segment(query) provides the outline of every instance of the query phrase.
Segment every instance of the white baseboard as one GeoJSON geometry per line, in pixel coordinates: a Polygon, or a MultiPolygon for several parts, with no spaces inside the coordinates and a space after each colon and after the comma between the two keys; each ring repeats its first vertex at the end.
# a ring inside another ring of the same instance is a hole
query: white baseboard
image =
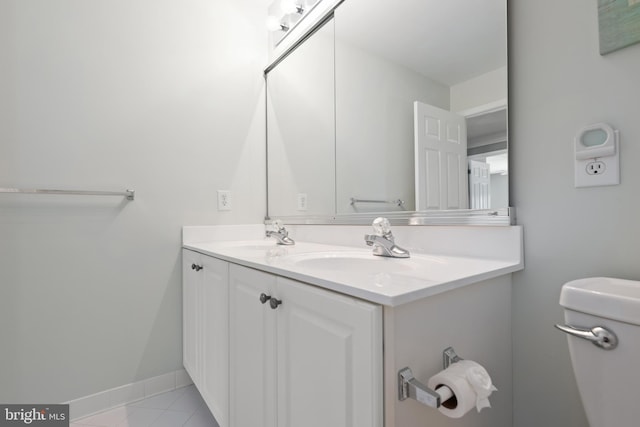
{"type": "Polygon", "coordinates": [[[184,369],[180,369],[169,373],[117,387],[73,400],[65,403],[70,404],[70,417],[71,421],[131,403],[165,392],[186,386],[192,384],[192,380],[184,369]]]}

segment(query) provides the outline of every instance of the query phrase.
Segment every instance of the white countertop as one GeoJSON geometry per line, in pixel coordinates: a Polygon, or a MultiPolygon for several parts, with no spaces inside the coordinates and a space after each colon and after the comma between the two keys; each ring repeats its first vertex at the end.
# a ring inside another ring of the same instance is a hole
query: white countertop
{"type": "Polygon", "coordinates": [[[277,246],[272,238],[259,240],[203,242],[184,243],[184,248],[237,264],[300,281],[372,302],[389,306],[396,306],[523,269],[521,258],[503,259],[412,253],[409,259],[390,258],[374,256],[371,252],[371,248],[330,245],[297,241],[293,246],[277,246]],[[330,258],[329,263],[322,261],[330,258]],[[328,264],[336,267],[327,268],[328,264]]]}

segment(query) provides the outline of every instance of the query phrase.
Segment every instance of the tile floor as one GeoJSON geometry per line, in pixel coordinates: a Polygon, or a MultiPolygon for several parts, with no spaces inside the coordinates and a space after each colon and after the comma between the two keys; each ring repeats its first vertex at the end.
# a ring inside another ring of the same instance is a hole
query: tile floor
{"type": "Polygon", "coordinates": [[[95,415],[73,421],[69,427],[211,427],[219,427],[199,393],[193,384],[173,391],[162,393],[140,401],[95,415]]]}

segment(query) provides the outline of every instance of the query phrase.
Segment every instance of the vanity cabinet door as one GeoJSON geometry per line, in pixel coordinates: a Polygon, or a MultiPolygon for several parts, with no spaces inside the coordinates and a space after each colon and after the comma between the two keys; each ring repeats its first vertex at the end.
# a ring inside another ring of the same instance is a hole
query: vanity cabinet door
{"type": "Polygon", "coordinates": [[[382,353],[382,311],[380,306],[284,278],[279,277],[277,294],[282,303],[277,309],[278,414],[278,427],[379,427],[383,426],[382,353]]]}
{"type": "Polygon", "coordinates": [[[230,427],[382,427],[383,420],[382,381],[382,307],[333,292],[259,271],[230,264],[230,427]]]}
{"type": "Polygon", "coordinates": [[[276,363],[275,359],[276,339],[276,313],[271,309],[269,297],[274,296],[276,289],[276,277],[270,274],[232,264],[230,268],[230,302],[229,306],[230,322],[230,415],[231,427],[276,427],[276,363]],[[263,303],[260,298],[264,294],[263,303]]]}
{"type": "Polygon", "coordinates": [[[198,320],[200,316],[200,309],[199,305],[202,282],[202,270],[198,268],[201,267],[200,254],[187,250],[183,250],[183,365],[193,381],[197,383],[200,377],[199,354],[199,349],[200,345],[198,337],[200,332],[200,325],[198,320]]]}
{"type": "Polygon", "coordinates": [[[218,423],[220,427],[228,427],[229,347],[229,326],[228,315],[229,293],[229,263],[212,257],[202,255],[201,259],[203,283],[200,291],[201,307],[201,332],[200,339],[202,356],[200,360],[201,372],[201,381],[198,387],[202,396],[218,423]]]}
{"type": "Polygon", "coordinates": [[[204,400],[221,427],[228,427],[229,347],[229,328],[228,315],[229,293],[229,263],[185,249],[183,253],[183,364],[204,400]]]}

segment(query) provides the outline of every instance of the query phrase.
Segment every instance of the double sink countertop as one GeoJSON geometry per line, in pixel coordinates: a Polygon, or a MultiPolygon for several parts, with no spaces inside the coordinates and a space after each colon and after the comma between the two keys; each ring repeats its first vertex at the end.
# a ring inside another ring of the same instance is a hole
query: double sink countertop
{"type": "Polygon", "coordinates": [[[294,246],[277,245],[274,239],[254,240],[200,242],[184,243],[183,248],[237,264],[296,280],[386,306],[397,306],[461,287],[521,270],[524,266],[519,254],[512,259],[501,259],[478,257],[443,255],[411,252],[411,258],[390,258],[373,255],[370,246],[356,247],[296,241],[294,246]]]}

